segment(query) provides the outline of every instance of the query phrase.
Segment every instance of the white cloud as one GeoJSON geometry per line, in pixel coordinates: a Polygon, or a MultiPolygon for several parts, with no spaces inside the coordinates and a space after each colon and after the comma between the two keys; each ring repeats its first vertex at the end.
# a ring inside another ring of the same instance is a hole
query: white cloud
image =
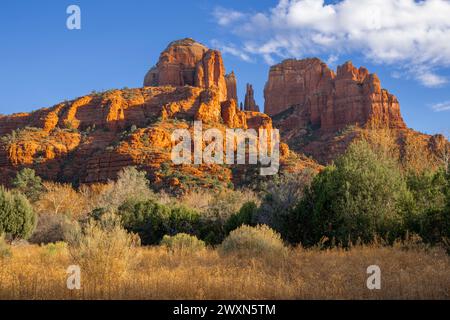
{"type": "Polygon", "coordinates": [[[445,101],[447,102],[438,103],[434,105],[431,106],[432,110],[436,112],[450,111],[450,101],[445,101]]]}
{"type": "Polygon", "coordinates": [[[244,61],[248,62],[252,62],[253,61],[250,56],[250,55],[246,53],[246,52],[240,49],[239,49],[232,44],[225,44],[215,39],[214,38],[211,42],[212,46],[217,49],[226,54],[230,54],[239,58],[244,61]]]}
{"type": "Polygon", "coordinates": [[[417,75],[418,80],[425,86],[428,87],[439,87],[447,83],[447,79],[444,77],[438,75],[429,71],[425,72],[417,75]]]}
{"type": "Polygon", "coordinates": [[[225,8],[220,7],[216,7],[213,13],[213,16],[217,19],[217,23],[222,26],[227,26],[245,17],[246,16],[242,13],[234,10],[230,10],[225,8]]]}
{"type": "Polygon", "coordinates": [[[336,55],[331,54],[326,61],[326,64],[332,67],[334,67],[336,64],[337,61],[338,63],[339,57],[336,55]]]}
{"type": "Polygon", "coordinates": [[[404,72],[416,79],[425,86],[434,87],[442,85],[448,81],[433,70],[450,66],[450,0],[342,0],[328,5],[322,0],[279,0],[278,5],[266,12],[251,14],[220,8],[214,12],[219,25],[226,26],[243,41],[240,45],[247,54],[260,54],[267,63],[287,57],[300,57],[323,54],[328,56],[346,54],[361,54],[371,62],[390,65],[399,72],[404,72]]]}

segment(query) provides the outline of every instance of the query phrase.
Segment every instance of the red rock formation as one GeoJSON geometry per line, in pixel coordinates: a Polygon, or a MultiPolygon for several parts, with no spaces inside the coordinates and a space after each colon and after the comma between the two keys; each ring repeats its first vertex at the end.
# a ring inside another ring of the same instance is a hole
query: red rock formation
{"type": "Polygon", "coordinates": [[[349,62],[339,67],[336,74],[318,59],[307,59],[303,60],[287,60],[271,68],[268,81],[265,87],[265,112],[273,117],[292,108],[297,115],[297,120],[300,127],[308,125],[327,131],[334,131],[342,129],[349,125],[356,125],[383,128],[407,128],[400,113],[399,103],[396,98],[381,87],[378,77],[374,74],[369,74],[368,70],[364,68],[357,69],[349,62]]]}
{"type": "Polygon", "coordinates": [[[442,156],[443,145],[448,145],[448,141],[422,134],[407,128],[400,113],[399,103],[395,96],[382,88],[378,77],[362,67],[358,69],[348,62],[338,68],[336,73],[329,69],[326,64],[315,58],[300,60],[287,60],[271,68],[265,90],[265,112],[273,117],[274,127],[280,129],[282,140],[288,143],[291,150],[303,153],[323,164],[329,163],[344,152],[352,141],[362,136],[376,136],[375,143],[388,144],[387,149],[398,150],[398,160],[407,168],[419,171],[425,167],[436,169],[442,156]],[[379,138],[385,136],[390,138],[379,138]]]}
{"type": "MultiPolygon", "coordinates": [[[[0,118],[0,124],[12,123],[18,125],[0,136],[0,183],[7,183],[22,167],[31,167],[44,179],[82,183],[105,182],[109,179],[114,179],[120,170],[128,166],[137,166],[146,170],[154,181],[165,181],[159,172],[163,163],[171,163],[170,157],[172,144],[171,137],[173,130],[180,128],[192,130],[192,124],[195,119],[203,121],[205,128],[214,127],[224,132],[228,128],[256,129],[263,128],[272,128],[272,122],[269,116],[256,112],[244,112],[239,110],[234,99],[220,102],[218,88],[205,89],[198,87],[167,87],[147,87],[138,89],[116,90],[86,96],[29,114],[6,116],[0,118]]],[[[193,174],[207,181],[211,181],[211,177],[222,179],[225,186],[231,181],[234,172],[229,168],[214,165],[195,168],[188,166],[177,168],[181,174],[193,174]]],[[[284,147],[283,156],[289,156],[284,147]]],[[[309,166],[310,161],[304,164],[309,166]]]]}
{"type": "Polygon", "coordinates": [[[248,128],[257,129],[261,128],[268,129],[272,129],[273,127],[272,119],[267,115],[263,113],[251,111],[247,111],[246,113],[245,111],[246,120],[248,128]]]}
{"type": "Polygon", "coordinates": [[[237,87],[237,82],[236,77],[233,71],[231,73],[226,75],[225,77],[227,89],[227,100],[232,100],[233,98],[236,102],[236,104],[238,104],[237,87]]]}
{"type": "Polygon", "coordinates": [[[236,83],[234,74],[230,75],[227,82],[223,60],[220,52],[216,50],[212,50],[197,42],[192,39],[187,38],[170,43],[168,47],[161,53],[158,63],[146,75],[144,81],[144,86],[172,86],[176,87],[185,86],[192,86],[204,88],[218,88],[220,102],[232,98],[237,97],[235,87],[236,83]]]}
{"type": "Polygon", "coordinates": [[[246,111],[253,111],[260,112],[259,106],[256,103],[254,97],[254,92],[253,88],[251,84],[247,84],[246,89],[246,93],[245,98],[244,105],[243,109],[246,111]]]}
{"type": "Polygon", "coordinates": [[[194,119],[205,122],[214,123],[221,121],[221,107],[220,103],[222,98],[223,100],[222,93],[212,90],[206,90],[201,93],[200,98],[200,104],[198,109],[195,115],[194,119]]]}
{"type": "Polygon", "coordinates": [[[205,88],[217,88],[219,95],[219,101],[223,101],[227,100],[228,92],[227,86],[225,78],[225,69],[223,63],[222,57],[220,52],[216,50],[208,50],[204,55],[201,61],[199,61],[196,67],[195,80],[195,86],[205,88]]]}
{"type": "Polygon", "coordinates": [[[247,119],[245,113],[238,109],[236,104],[236,100],[232,99],[226,101],[221,104],[221,116],[225,125],[230,128],[247,128],[247,119]]]}
{"type": "Polygon", "coordinates": [[[184,39],[172,42],[169,45],[161,54],[157,65],[150,70],[145,77],[144,82],[144,86],[180,86],[189,85],[193,86],[195,83],[195,73],[198,62],[201,61],[208,48],[192,39],[184,39]]]}
{"type": "MultiPolygon", "coordinates": [[[[171,187],[183,189],[183,182],[175,177],[193,177],[194,181],[203,180],[207,184],[216,178],[226,185],[231,181],[238,182],[242,178],[241,171],[227,166],[209,165],[176,167],[171,164],[170,157],[172,144],[171,133],[180,128],[193,132],[193,120],[203,120],[205,128],[217,128],[223,132],[228,128],[254,129],[279,127],[283,140],[290,145],[281,144],[282,167],[299,169],[309,167],[318,170],[319,166],[313,160],[297,155],[295,151],[304,152],[323,163],[328,162],[346,150],[349,143],[362,133],[347,127],[356,124],[370,128],[382,128],[392,132],[395,143],[402,140],[399,150],[410,158],[417,159],[416,150],[438,163],[448,143],[442,136],[431,137],[407,129],[402,119],[396,98],[381,88],[378,77],[363,68],[357,69],[349,62],[339,67],[336,74],[318,59],[288,60],[271,68],[265,91],[267,115],[256,111],[253,88],[248,84],[244,112],[237,107],[236,78],[233,73],[226,76],[220,52],[209,49],[191,39],[172,42],[161,55],[159,63],[147,73],[144,88],[110,91],[89,95],[32,112],[0,117],[0,183],[6,183],[24,166],[33,168],[45,179],[86,183],[103,182],[115,178],[121,169],[128,166],[138,166],[147,171],[152,181],[158,185],[166,179],[171,187]],[[160,171],[163,163],[169,164],[171,175],[160,171]]],[[[420,160],[414,165],[429,164],[428,160],[420,160]]]]}

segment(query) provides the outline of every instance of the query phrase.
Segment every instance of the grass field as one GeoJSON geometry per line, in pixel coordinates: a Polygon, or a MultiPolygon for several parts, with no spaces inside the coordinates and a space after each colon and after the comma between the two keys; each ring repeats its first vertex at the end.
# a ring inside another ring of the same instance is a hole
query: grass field
{"type": "Polygon", "coordinates": [[[322,250],[314,249],[306,250],[301,248],[291,249],[286,257],[262,257],[249,259],[234,257],[221,257],[216,250],[209,249],[196,253],[168,252],[164,247],[134,248],[126,266],[119,257],[99,259],[82,269],[81,290],[68,290],[66,284],[67,277],[66,268],[74,263],[67,246],[46,246],[23,246],[13,247],[10,256],[0,259],[0,299],[450,299],[450,258],[443,250],[400,247],[360,246],[347,250],[340,249],[322,250]],[[378,265],[381,269],[381,290],[368,290],[366,285],[367,275],[366,270],[369,265],[378,265]]]}

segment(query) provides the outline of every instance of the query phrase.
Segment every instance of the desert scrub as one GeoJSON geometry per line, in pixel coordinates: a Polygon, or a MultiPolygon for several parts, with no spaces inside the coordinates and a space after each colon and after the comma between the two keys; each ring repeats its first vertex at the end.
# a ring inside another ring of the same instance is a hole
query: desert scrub
{"type": "Polygon", "coordinates": [[[130,234],[122,227],[120,219],[115,213],[105,213],[99,220],[91,219],[87,224],[72,235],[69,250],[71,256],[75,264],[79,265],[83,274],[88,280],[85,282],[97,289],[105,289],[103,285],[109,285],[113,283],[118,279],[122,279],[138,260],[136,248],[140,243],[138,238],[135,234],[130,234]]]}
{"type": "Polygon", "coordinates": [[[55,255],[48,259],[41,259],[41,253],[44,249],[36,245],[11,247],[12,257],[0,260],[0,299],[139,299],[200,300],[209,299],[231,300],[251,299],[264,300],[287,299],[450,299],[450,278],[448,274],[450,267],[450,259],[444,250],[406,250],[395,247],[385,247],[373,244],[356,246],[347,249],[333,248],[322,250],[311,248],[297,248],[290,250],[281,267],[277,264],[248,261],[232,257],[224,258],[218,255],[216,250],[205,250],[200,254],[180,256],[171,254],[167,249],[155,246],[135,248],[141,254],[135,257],[137,265],[128,272],[127,277],[115,279],[108,290],[97,290],[81,269],[81,290],[67,290],[67,267],[73,263],[69,255],[55,255]],[[382,290],[368,290],[366,286],[367,277],[366,268],[374,264],[379,265],[382,271],[382,290]]]}
{"type": "Polygon", "coordinates": [[[0,259],[6,258],[11,256],[11,252],[10,247],[6,242],[4,238],[4,235],[0,234],[0,259]]]}
{"type": "Polygon", "coordinates": [[[63,242],[59,241],[61,242],[51,243],[50,243],[43,247],[45,248],[45,253],[50,256],[54,256],[59,254],[63,254],[67,251],[68,247],[67,243],[63,242]]]}
{"type": "Polygon", "coordinates": [[[151,200],[141,202],[129,201],[119,207],[118,211],[119,215],[122,219],[124,226],[128,231],[139,234],[143,245],[154,245],[159,243],[165,235],[174,235],[178,233],[185,233],[194,234],[199,227],[200,220],[200,216],[195,210],[179,205],[173,205],[167,206],[151,200]]]}
{"type": "Polygon", "coordinates": [[[186,254],[190,253],[190,254],[194,253],[199,252],[205,249],[205,245],[204,241],[200,240],[196,237],[185,233],[180,233],[174,236],[165,235],[161,241],[161,245],[167,248],[170,252],[175,253],[186,254]]]}
{"type": "Polygon", "coordinates": [[[261,225],[254,227],[244,225],[239,228],[231,232],[229,236],[224,240],[219,249],[221,255],[235,255],[239,257],[265,257],[269,258],[282,257],[286,256],[287,252],[288,251],[283,242],[280,235],[265,225],[261,225]]]}

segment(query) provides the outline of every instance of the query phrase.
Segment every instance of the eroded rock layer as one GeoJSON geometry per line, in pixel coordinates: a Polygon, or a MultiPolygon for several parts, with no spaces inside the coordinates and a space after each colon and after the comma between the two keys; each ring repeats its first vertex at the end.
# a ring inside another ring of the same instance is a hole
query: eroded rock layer
{"type": "Polygon", "coordinates": [[[296,116],[295,120],[301,127],[307,125],[326,131],[336,131],[351,125],[369,126],[379,128],[403,129],[407,128],[400,113],[399,103],[395,96],[381,88],[380,81],[376,74],[370,74],[367,69],[362,67],[358,69],[348,62],[338,68],[336,74],[324,63],[315,58],[302,60],[286,60],[280,64],[273,66],[270,70],[269,79],[265,87],[265,112],[271,116],[275,116],[292,109],[296,116]]]}
{"type": "Polygon", "coordinates": [[[146,75],[144,79],[144,86],[192,86],[206,88],[214,88],[218,89],[220,101],[224,101],[230,98],[237,98],[235,87],[236,82],[233,74],[227,77],[226,75],[222,57],[220,52],[216,50],[212,50],[190,38],[184,39],[172,42],[161,54],[158,62],[146,75]]]}
{"type": "MultiPolygon", "coordinates": [[[[154,186],[164,188],[168,186],[174,177],[184,176],[186,181],[175,186],[179,192],[193,181],[207,187],[215,187],[219,184],[226,186],[232,182],[239,183],[241,176],[235,176],[232,167],[213,164],[175,166],[171,160],[171,152],[175,143],[171,138],[175,129],[187,129],[193,134],[194,119],[202,121],[204,129],[217,128],[225,134],[227,128],[251,129],[272,128],[272,121],[268,115],[256,112],[244,112],[238,109],[234,99],[221,101],[220,92],[215,88],[161,86],[122,90],[115,90],[86,96],[28,114],[19,114],[0,117],[0,183],[7,184],[20,168],[31,167],[45,179],[63,182],[80,183],[90,183],[105,182],[116,177],[120,170],[128,166],[136,166],[148,172],[154,186]],[[163,163],[167,164],[165,171],[161,169],[163,163]]],[[[295,166],[319,168],[314,162],[307,159],[295,162],[295,166]]],[[[287,164],[289,151],[285,153],[282,163],[287,164]]]]}
{"type": "Polygon", "coordinates": [[[103,182],[115,178],[120,170],[128,166],[136,166],[147,171],[153,187],[160,188],[172,187],[184,191],[195,185],[211,188],[250,181],[245,175],[247,166],[232,166],[211,164],[193,165],[174,165],[170,158],[174,143],[171,136],[175,129],[186,129],[192,134],[195,120],[201,120],[204,129],[215,128],[224,133],[228,128],[245,129],[280,129],[283,142],[280,146],[281,156],[281,171],[295,171],[310,168],[318,172],[322,167],[316,161],[322,164],[328,163],[344,152],[350,143],[356,139],[365,136],[414,170],[421,170],[438,166],[449,142],[441,135],[430,136],[408,129],[402,119],[397,99],[381,87],[378,77],[363,68],[356,69],[351,63],[346,63],[334,72],[318,59],[288,60],[271,68],[265,91],[265,113],[260,113],[255,101],[253,87],[248,84],[244,104],[238,108],[236,76],[232,73],[226,75],[221,54],[191,39],[184,39],[173,42],[162,52],[158,62],[146,75],[143,88],[109,91],[84,96],[33,112],[0,117],[0,184],[8,184],[20,168],[31,167],[45,179],[76,184],[103,182]]]}

